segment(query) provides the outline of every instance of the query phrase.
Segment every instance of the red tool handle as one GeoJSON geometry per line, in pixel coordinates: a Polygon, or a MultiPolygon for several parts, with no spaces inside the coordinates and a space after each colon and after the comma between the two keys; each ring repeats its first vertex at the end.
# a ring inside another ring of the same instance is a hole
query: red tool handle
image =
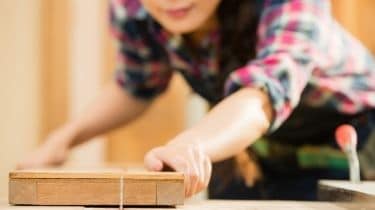
{"type": "Polygon", "coordinates": [[[339,145],[341,149],[345,151],[351,148],[355,149],[357,144],[357,135],[355,130],[352,125],[345,124],[343,125],[342,125],[337,128],[335,133],[336,139],[337,144],[339,145]]]}

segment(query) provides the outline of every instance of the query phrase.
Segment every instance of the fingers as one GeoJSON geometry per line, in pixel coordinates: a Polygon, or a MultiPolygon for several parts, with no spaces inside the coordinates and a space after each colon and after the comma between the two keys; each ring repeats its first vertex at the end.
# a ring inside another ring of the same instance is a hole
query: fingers
{"type": "Polygon", "coordinates": [[[184,173],[185,187],[185,197],[190,197],[191,195],[191,188],[193,181],[191,174],[192,172],[190,171],[192,171],[190,167],[186,167],[182,170],[180,171],[184,173]]]}
{"type": "Polygon", "coordinates": [[[158,158],[157,153],[159,149],[160,148],[155,148],[146,154],[144,158],[144,162],[146,169],[150,170],[151,171],[161,171],[163,167],[163,161],[158,158]]]}
{"type": "Polygon", "coordinates": [[[211,180],[212,168],[212,163],[210,159],[211,158],[205,157],[204,162],[204,167],[205,165],[204,170],[205,172],[204,177],[205,175],[204,182],[204,188],[207,188],[209,184],[210,178],[211,180]]]}
{"type": "Polygon", "coordinates": [[[165,150],[158,151],[158,156],[162,162],[163,162],[172,168],[176,171],[184,173],[185,198],[186,197],[190,197],[192,194],[192,184],[193,186],[196,181],[195,180],[197,175],[193,175],[197,173],[194,165],[194,160],[192,159],[192,155],[182,155],[177,152],[176,153],[172,152],[172,153],[167,149],[165,150]]]}
{"type": "Polygon", "coordinates": [[[194,173],[191,174],[193,181],[190,186],[191,186],[188,196],[191,196],[199,192],[203,189],[204,175],[204,164],[203,166],[204,157],[203,152],[198,148],[190,151],[191,154],[192,164],[195,170],[194,173]]]}
{"type": "Polygon", "coordinates": [[[19,170],[25,169],[40,168],[46,167],[46,164],[44,164],[38,160],[32,159],[29,159],[25,160],[17,164],[16,169],[19,170]]]}
{"type": "Polygon", "coordinates": [[[162,150],[158,151],[158,156],[163,162],[171,167],[176,171],[184,173],[185,189],[185,197],[190,197],[197,191],[195,190],[198,186],[198,182],[200,174],[199,173],[199,163],[196,159],[196,152],[193,148],[179,147],[175,147],[166,147],[162,150]]]}
{"type": "Polygon", "coordinates": [[[207,187],[211,176],[212,165],[210,159],[204,154],[202,150],[199,149],[195,151],[193,155],[194,159],[194,165],[196,165],[197,169],[198,169],[197,174],[191,174],[196,178],[193,183],[192,181],[191,188],[191,189],[188,195],[190,196],[200,192],[201,191],[207,187]]]}
{"type": "Polygon", "coordinates": [[[67,154],[64,152],[58,151],[54,151],[58,149],[52,148],[47,145],[43,145],[41,148],[39,148],[27,156],[17,164],[16,169],[19,170],[26,169],[39,168],[54,167],[62,165],[65,161],[67,154]]]}
{"type": "Polygon", "coordinates": [[[189,173],[187,173],[187,175],[190,179],[190,183],[187,186],[187,188],[186,197],[190,197],[196,193],[199,189],[199,182],[201,174],[200,160],[201,158],[198,151],[197,150],[193,148],[189,148],[188,153],[189,156],[188,156],[187,160],[189,161],[188,168],[191,168],[189,169],[189,173]]]}
{"type": "Polygon", "coordinates": [[[158,171],[162,170],[164,164],[169,166],[176,171],[184,173],[185,181],[185,196],[189,197],[201,191],[207,187],[209,180],[211,176],[211,172],[212,168],[210,160],[200,148],[196,146],[167,145],[162,147],[156,148],[147,153],[144,159],[145,165],[147,169],[154,171],[158,171]]]}
{"type": "Polygon", "coordinates": [[[21,162],[16,165],[16,170],[21,170],[27,168],[28,164],[29,166],[30,164],[25,162],[21,162]]]}

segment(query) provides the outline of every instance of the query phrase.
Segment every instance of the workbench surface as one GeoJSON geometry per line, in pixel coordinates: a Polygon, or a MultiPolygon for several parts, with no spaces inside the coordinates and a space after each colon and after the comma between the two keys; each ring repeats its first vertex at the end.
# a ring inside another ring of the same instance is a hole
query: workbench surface
{"type": "MultiPolygon", "coordinates": [[[[185,205],[174,208],[169,207],[167,208],[153,208],[141,207],[125,208],[123,209],[142,210],[174,210],[172,209],[181,210],[375,210],[375,203],[341,203],[319,202],[308,202],[286,201],[227,201],[209,200],[211,201],[194,202],[185,204],[185,205]]],[[[77,206],[73,207],[65,206],[67,207],[53,206],[10,206],[4,202],[0,206],[0,210],[34,210],[38,209],[43,210],[115,210],[119,207],[83,207],[77,206]]]]}

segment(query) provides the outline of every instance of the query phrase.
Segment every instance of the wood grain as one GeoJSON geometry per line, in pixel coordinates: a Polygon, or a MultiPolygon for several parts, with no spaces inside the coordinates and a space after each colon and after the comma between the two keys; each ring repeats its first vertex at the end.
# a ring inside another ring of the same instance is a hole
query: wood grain
{"type": "MultiPolygon", "coordinates": [[[[348,181],[326,180],[321,180],[319,183],[318,194],[319,200],[326,201],[346,201],[353,202],[351,201],[371,202],[375,202],[375,182],[371,181],[363,181],[359,183],[352,183],[348,181]]],[[[375,203],[374,208],[375,210],[375,203]]]]}
{"type": "Polygon", "coordinates": [[[53,171],[14,171],[9,173],[9,204],[36,205],[119,205],[120,201],[120,182],[122,176],[123,182],[123,201],[124,205],[149,205],[153,206],[166,205],[171,206],[178,205],[182,205],[184,200],[184,177],[182,173],[172,172],[96,172],[53,171]]]}
{"type": "Polygon", "coordinates": [[[182,188],[180,183],[175,181],[167,181],[165,182],[161,182],[157,183],[157,201],[159,205],[173,205],[173,203],[183,203],[184,195],[184,188],[182,188]]]}
{"type": "Polygon", "coordinates": [[[10,180],[9,183],[9,202],[14,203],[18,203],[31,204],[35,203],[36,199],[36,184],[34,181],[22,180],[10,180]]]}

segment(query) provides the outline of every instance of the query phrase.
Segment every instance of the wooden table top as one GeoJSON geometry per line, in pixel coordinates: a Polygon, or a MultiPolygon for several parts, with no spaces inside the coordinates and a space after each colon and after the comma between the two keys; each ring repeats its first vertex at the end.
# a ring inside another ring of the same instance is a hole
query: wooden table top
{"type": "MultiPolygon", "coordinates": [[[[309,202],[287,201],[244,201],[214,200],[207,201],[195,202],[190,203],[186,203],[185,205],[174,208],[153,208],[141,207],[125,208],[123,209],[140,210],[156,210],[154,209],[163,210],[169,210],[173,209],[180,210],[245,210],[375,210],[375,203],[342,203],[320,202],[309,202]]],[[[115,210],[119,207],[100,207],[60,206],[10,206],[4,202],[0,205],[0,210],[35,210],[39,209],[44,210],[115,210]]]]}
{"type": "Polygon", "coordinates": [[[324,201],[336,201],[359,202],[375,202],[375,181],[362,181],[358,183],[353,183],[348,181],[330,180],[320,180],[319,185],[318,196],[319,200],[324,201]]]}
{"type": "Polygon", "coordinates": [[[358,183],[353,183],[349,181],[335,180],[321,180],[319,184],[333,187],[340,189],[351,191],[358,192],[366,194],[375,196],[375,181],[362,181],[358,183]]]}

